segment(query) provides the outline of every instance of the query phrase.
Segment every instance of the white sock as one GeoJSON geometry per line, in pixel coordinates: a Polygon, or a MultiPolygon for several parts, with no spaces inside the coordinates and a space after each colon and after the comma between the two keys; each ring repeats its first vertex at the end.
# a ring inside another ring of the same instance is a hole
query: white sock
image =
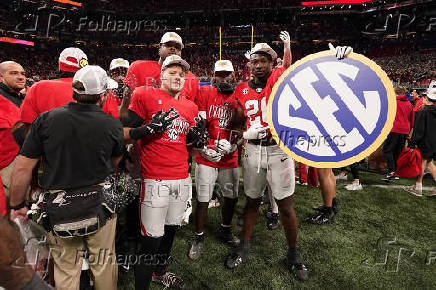
{"type": "Polygon", "coordinates": [[[230,228],[231,226],[232,225],[227,225],[221,224],[222,227],[226,228],[230,228]]]}
{"type": "Polygon", "coordinates": [[[204,232],[200,232],[202,233],[194,233],[199,236],[200,236],[204,234],[204,232]]]}
{"type": "Polygon", "coordinates": [[[422,191],[422,183],[416,182],[415,189],[421,191],[422,191]]]}

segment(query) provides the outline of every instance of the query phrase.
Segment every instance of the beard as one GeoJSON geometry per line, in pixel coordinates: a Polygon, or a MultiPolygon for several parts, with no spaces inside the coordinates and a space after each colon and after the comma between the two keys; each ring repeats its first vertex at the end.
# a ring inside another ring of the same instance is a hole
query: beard
{"type": "Polygon", "coordinates": [[[218,83],[220,84],[216,84],[215,86],[219,92],[223,93],[228,95],[233,93],[235,88],[233,85],[226,83],[218,83]]]}

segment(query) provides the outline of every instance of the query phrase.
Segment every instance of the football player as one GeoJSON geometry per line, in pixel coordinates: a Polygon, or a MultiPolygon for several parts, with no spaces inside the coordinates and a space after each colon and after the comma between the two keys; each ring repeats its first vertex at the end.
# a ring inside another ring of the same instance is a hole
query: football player
{"type": "Polygon", "coordinates": [[[183,87],[186,75],[189,69],[189,64],[177,55],[171,55],[162,63],[161,82],[160,87],[142,86],[134,91],[127,115],[123,120],[126,140],[138,140],[141,168],[141,174],[143,179],[140,203],[140,258],[135,268],[135,283],[136,289],[148,289],[151,280],[158,282],[167,287],[175,286],[183,289],[184,283],[182,278],[166,270],[175,234],[182,221],[188,200],[191,195],[192,188],[191,179],[188,173],[188,165],[187,161],[189,152],[187,144],[194,144],[196,148],[202,148],[207,140],[207,133],[201,120],[197,124],[195,119],[198,115],[198,108],[194,103],[182,96],[180,92],[183,87]]]}
{"type": "Polygon", "coordinates": [[[277,203],[288,246],[287,262],[289,267],[300,280],[308,280],[308,271],[297,249],[297,220],[293,205],[293,196],[295,184],[294,161],[283,152],[272,137],[267,122],[267,104],[272,88],[280,76],[291,64],[290,38],[288,32],[282,32],[280,36],[284,44],[284,54],[282,67],[273,68],[278,55],[267,43],[257,43],[250,52],[250,67],[253,77],[252,81],[242,83],[235,89],[235,95],[239,100],[238,120],[242,120],[247,129],[243,134],[243,138],[248,140],[245,150],[243,163],[244,177],[244,189],[247,201],[244,211],[244,221],[242,229],[240,245],[227,257],[226,264],[227,268],[235,268],[246,260],[249,250],[249,241],[258,216],[258,211],[266,185],[277,203]]]}
{"type": "Polygon", "coordinates": [[[195,160],[197,164],[195,170],[195,176],[197,196],[197,201],[195,213],[195,236],[188,256],[194,260],[200,258],[204,245],[204,229],[206,221],[209,202],[212,198],[214,187],[217,183],[225,199],[222,208],[222,223],[220,227],[220,237],[223,242],[236,246],[240,240],[232,234],[231,227],[232,218],[234,213],[238,195],[239,180],[238,157],[237,135],[233,130],[233,121],[237,107],[237,102],[233,95],[236,83],[233,65],[230,60],[219,60],[215,64],[212,86],[201,86],[197,103],[200,116],[205,120],[209,135],[209,142],[206,150],[196,156],[195,160]]]}

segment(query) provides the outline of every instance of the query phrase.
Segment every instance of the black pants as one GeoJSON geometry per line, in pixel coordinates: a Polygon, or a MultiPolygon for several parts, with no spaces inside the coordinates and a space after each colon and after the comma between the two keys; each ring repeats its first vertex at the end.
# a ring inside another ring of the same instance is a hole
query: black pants
{"type": "Polygon", "coordinates": [[[383,151],[384,157],[387,163],[388,171],[388,172],[392,172],[396,170],[396,162],[403,148],[404,148],[407,137],[407,134],[394,133],[392,132],[390,133],[389,133],[383,147],[383,151]]]}
{"type": "MultiPolygon", "coordinates": [[[[359,179],[359,170],[358,170],[360,162],[355,162],[357,163],[352,163],[354,164],[349,165],[350,169],[353,179],[359,179]]],[[[343,167],[339,169],[342,171],[346,171],[345,172],[347,171],[347,167],[343,167]]]]}

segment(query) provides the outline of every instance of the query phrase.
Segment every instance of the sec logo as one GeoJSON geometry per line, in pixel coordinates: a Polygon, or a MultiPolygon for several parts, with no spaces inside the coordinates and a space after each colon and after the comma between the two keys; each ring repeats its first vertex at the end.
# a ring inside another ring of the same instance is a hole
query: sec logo
{"type": "Polygon", "coordinates": [[[268,121],[273,137],[282,149],[286,153],[298,161],[319,168],[336,168],[346,166],[363,159],[377,149],[385,139],[392,127],[396,112],[396,98],[392,84],[384,71],[374,62],[362,55],[353,53],[341,60],[337,60],[331,51],[323,51],[306,57],[297,62],[284,72],[273,88],[268,104],[268,121]]]}
{"type": "Polygon", "coordinates": [[[179,134],[177,130],[173,128],[171,128],[167,130],[167,136],[172,140],[177,140],[179,136],[179,134]]]}

